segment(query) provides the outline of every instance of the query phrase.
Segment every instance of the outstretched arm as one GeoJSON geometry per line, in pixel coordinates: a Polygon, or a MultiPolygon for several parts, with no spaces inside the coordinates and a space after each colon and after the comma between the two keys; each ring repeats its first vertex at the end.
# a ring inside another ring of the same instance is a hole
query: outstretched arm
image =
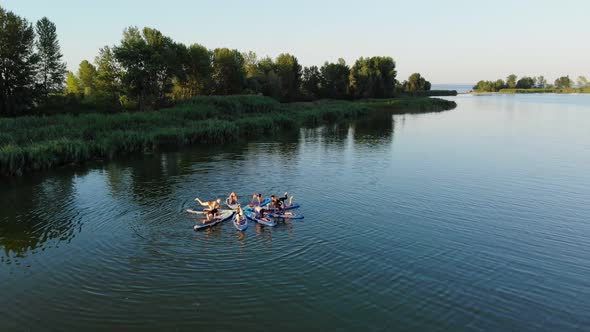
{"type": "Polygon", "coordinates": [[[196,201],[201,205],[207,207],[209,206],[208,203],[206,203],[202,202],[198,197],[194,200],[196,201]]]}

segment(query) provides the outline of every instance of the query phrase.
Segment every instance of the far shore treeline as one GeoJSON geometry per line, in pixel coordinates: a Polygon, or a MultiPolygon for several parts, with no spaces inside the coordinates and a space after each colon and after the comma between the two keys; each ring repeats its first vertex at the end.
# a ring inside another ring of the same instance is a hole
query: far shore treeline
{"type": "Polygon", "coordinates": [[[556,79],[553,84],[548,83],[544,76],[532,77],[526,76],[519,78],[515,75],[511,74],[505,80],[499,79],[495,81],[490,81],[480,80],[473,88],[473,92],[490,92],[513,93],[541,93],[546,92],[561,93],[590,92],[590,83],[585,76],[579,76],[575,82],[568,76],[562,76],[556,79]]]}
{"type": "MultiPolygon", "coordinates": [[[[255,53],[226,48],[209,49],[199,44],[186,45],[175,41],[153,28],[126,27],[119,45],[101,47],[95,59],[81,61],[75,73],[67,72],[61,53],[55,24],[45,17],[34,26],[25,19],[0,7],[0,97],[0,115],[16,115],[90,111],[114,112],[124,110],[149,110],[170,106],[179,101],[202,95],[221,95],[248,94],[269,96],[282,102],[309,101],[320,99],[344,99],[389,98],[402,94],[424,97],[432,85],[418,73],[413,74],[404,82],[397,81],[396,62],[389,56],[360,57],[351,67],[341,58],[336,63],[326,62],[321,66],[302,67],[294,55],[283,53],[272,59],[268,57],[258,57],[255,53]]],[[[449,94],[442,91],[436,95],[449,94]]]]}

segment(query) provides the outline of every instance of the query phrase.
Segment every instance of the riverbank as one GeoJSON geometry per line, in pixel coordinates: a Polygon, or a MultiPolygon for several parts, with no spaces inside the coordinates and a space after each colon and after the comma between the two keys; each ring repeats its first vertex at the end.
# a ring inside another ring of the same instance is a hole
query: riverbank
{"type": "Polygon", "coordinates": [[[502,89],[498,92],[504,94],[538,93],[562,93],[566,94],[571,93],[590,93],[590,88],[533,88],[529,89],[502,89]]]}
{"type": "Polygon", "coordinates": [[[0,175],[8,176],[92,160],[111,159],[118,155],[154,150],[160,147],[196,144],[223,144],[241,139],[271,134],[281,130],[292,130],[304,126],[315,126],[358,118],[376,110],[388,110],[399,113],[442,111],[454,108],[456,102],[435,98],[403,98],[379,100],[349,101],[328,101],[282,104],[268,97],[256,96],[214,96],[193,98],[176,107],[154,111],[129,113],[40,116],[30,116],[14,118],[0,118],[0,175]]]}

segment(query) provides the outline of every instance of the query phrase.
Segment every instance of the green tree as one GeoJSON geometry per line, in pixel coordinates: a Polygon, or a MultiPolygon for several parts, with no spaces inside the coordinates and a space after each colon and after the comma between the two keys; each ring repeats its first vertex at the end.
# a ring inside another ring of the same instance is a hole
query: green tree
{"type": "Polygon", "coordinates": [[[352,96],[356,98],[375,98],[391,97],[395,90],[396,79],[395,62],[391,57],[376,57],[366,58],[360,57],[355,63],[351,69],[349,78],[350,84],[349,91],[352,96]]]}
{"type": "Polygon", "coordinates": [[[39,60],[38,77],[38,91],[41,98],[46,98],[48,94],[62,92],[66,69],[66,65],[62,60],[62,56],[57,36],[56,28],[55,24],[45,17],[44,17],[36,23],[36,30],[38,38],[36,43],[39,60]]]}
{"type": "Polygon", "coordinates": [[[93,95],[95,91],[95,87],[97,72],[95,67],[90,63],[86,60],[83,60],[79,66],[77,78],[78,77],[80,90],[87,96],[93,95]]]}
{"type": "Polygon", "coordinates": [[[66,86],[65,91],[66,89],[66,94],[70,94],[77,95],[81,94],[80,81],[72,72],[67,72],[66,77],[66,86]]]}
{"type": "Polygon", "coordinates": [[[547,82],[543,75],[540,76],[536,78],[535,86],[538,88],[545,88],[547,84],[547,82]]]}
{"type": "Polygon", "coordinates": [[[276,65],[270,57],[266,57],[259,60],[257,64],[257,76],[261,91],[264,95],[280,100],[281,96],[282,86],[281,77],[277,74],[276,69],[276,65]]]}
{"type": "Polygon", "coordinates": [[[236,50],[231,50],[227,48],[218,48],[213,51],[212,60],[212,74],[213,92],[216,94],[227,95],[240,93],[244,90],[246,82],[246,73],[244,67],[244,57],[236,50]]]}
{"type": "Polygon", "coordinates": [[[533,78],[525,76],[518,80],[516,84],[516,88],[523,89],[528,89],[532,88],[535,84],[535,80],[533,78]]]}
{"type": "Polygon", "coordinates": [[[590,83],[587,79],[587,78],[583,76],[579,76],[577,80],[577,86],[580,88],[588,88],[590,87],[590,83]]]}
{"type": "Polygon", "coordinates": [[[345,63],[344,59],[340,58],[337,63],[331,63],[325,62],[323,66],[320,69],[322,80],[320,92],[322,98],[342,99],[348,98],[348,93],[350,69],[345,63]]]}
{"type": "Polygon", "coordinates": [[[257,75],[258,73],[258,58],[256,53],[252,51],[248,51],[241,54],[244,59],[244,66],[247,78],[251,78],[257,75]]]}
{"type": "Polygon", "coordinates": [[[95,58],[96,70],[96,76],[95,83],[96,95],[102,99],[104,103],[109,104],[113,106],[118,104],[121,94],[122,89],[121,82],[121,69],[115,58],[112,50],[107,45],[99,50],[99,55],[95,58]]]}
{"type": "Polygon", "coordinates": [[[177,75],[174,90],[175,98],[179,99],[190,98],[199,95],[207,94],[210,92],[212,67],[211,66],[211,53],[203,46],[199,44],[193,44],[188,47],[179,43],[178,46],[180,66],[180,71],[177,75]]]}
{"type": "Polygon", "coordinates": [[[278,56],[275,62],[275,69],[281,81],[281,100],[287,102],[296,100],[299,96],[299,89],[301,84],[302,68],[295,56],[283,53],[278,56]]]}
{"type": "Polygon", "coordinates": [[[507,77],[506,82],[506,86],[509,88],[516,88],[517,81],[517,77],[515,74],[511,74],[507,77]]]}
{"type": "Polygon", "coordinates": [[[316,66],[311,66],[309,67],[305,67],[303,70],[301,87],[303,94],[307,96],[312,99],[315,99],[319,97],[320,93],[322,78],[319,68],[316,66]]]}
{"type": "Polygon", "coordinates": [[[122,66],[122,81],[127,91],[128,96],[137,101],[140,110],[151,109],[158,105],[163,104],[172,87],[172,79],[179,71],[178,55],[177,48],[170,38],[163,35],[158,30],[146,27],[141,31],[135,27],[125,29],[121,45],[114,48],[114,54],[117,61],[122,66]]]}
{"type": "MultiPolygon", "coordinates": [[[[431,83],[429,82],[418,73],[413,73],[408,79],[408,80],[403,83],[403,88],[404,92],[408,92],[410,93],[418,91],[425,91],[430,90],[431,86],[431,83]]],[[[491,82],[486,82],[487,85],[492,85],[491,82]]]]}
{"type": "Polygon", "coordinates": [[[493,85],[493,91],[496,92],[506,87],[506,86],[505,82],[501,79],[499,79],[495,81],[493,85]]]}
{"type": "Polygon", "coordinates": [[[38,59],[34,52],[34,31],[32,25],[26,20],[0,7],[0,114],[17,114],[30,108],[33,103],[34,91],[35,67],[38,59]]]}
{"type": "Polygon", "coordinates": [[[554,82],[555,87],[559,89],[564,88],[569,88],[571,87],[573,82],[572,81],[569,77],[570,76],[562,76],[555,80],[555,84],[554,82]]]}

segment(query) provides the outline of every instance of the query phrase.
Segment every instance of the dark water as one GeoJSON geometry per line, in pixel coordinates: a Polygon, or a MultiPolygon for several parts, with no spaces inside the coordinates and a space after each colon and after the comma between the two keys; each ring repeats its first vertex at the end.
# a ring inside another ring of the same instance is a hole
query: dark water
{"type": "Polygon", "coordinates": [[[0,330],[179,330],[310,330],[387,331],[586,331],[590,325],[590,95],[457,96],[458,108],[449,112],[412,115],[383,116],[346,126],[304,130],[273,142],[251,143],[213,150],[194,148],[168,153],[148,155],[82,169],[67,169],[15,179],[2,179],[0,194],[0,330]],[[195,219],[182,213],[197,195],[202,198],[223,197],[234,189],[240,194],[290,192],[301,205],[305,220],[281,223],[274,229],[252,226],[241,235],[228,223],[198,234],[191,229],[195,219]]]}

